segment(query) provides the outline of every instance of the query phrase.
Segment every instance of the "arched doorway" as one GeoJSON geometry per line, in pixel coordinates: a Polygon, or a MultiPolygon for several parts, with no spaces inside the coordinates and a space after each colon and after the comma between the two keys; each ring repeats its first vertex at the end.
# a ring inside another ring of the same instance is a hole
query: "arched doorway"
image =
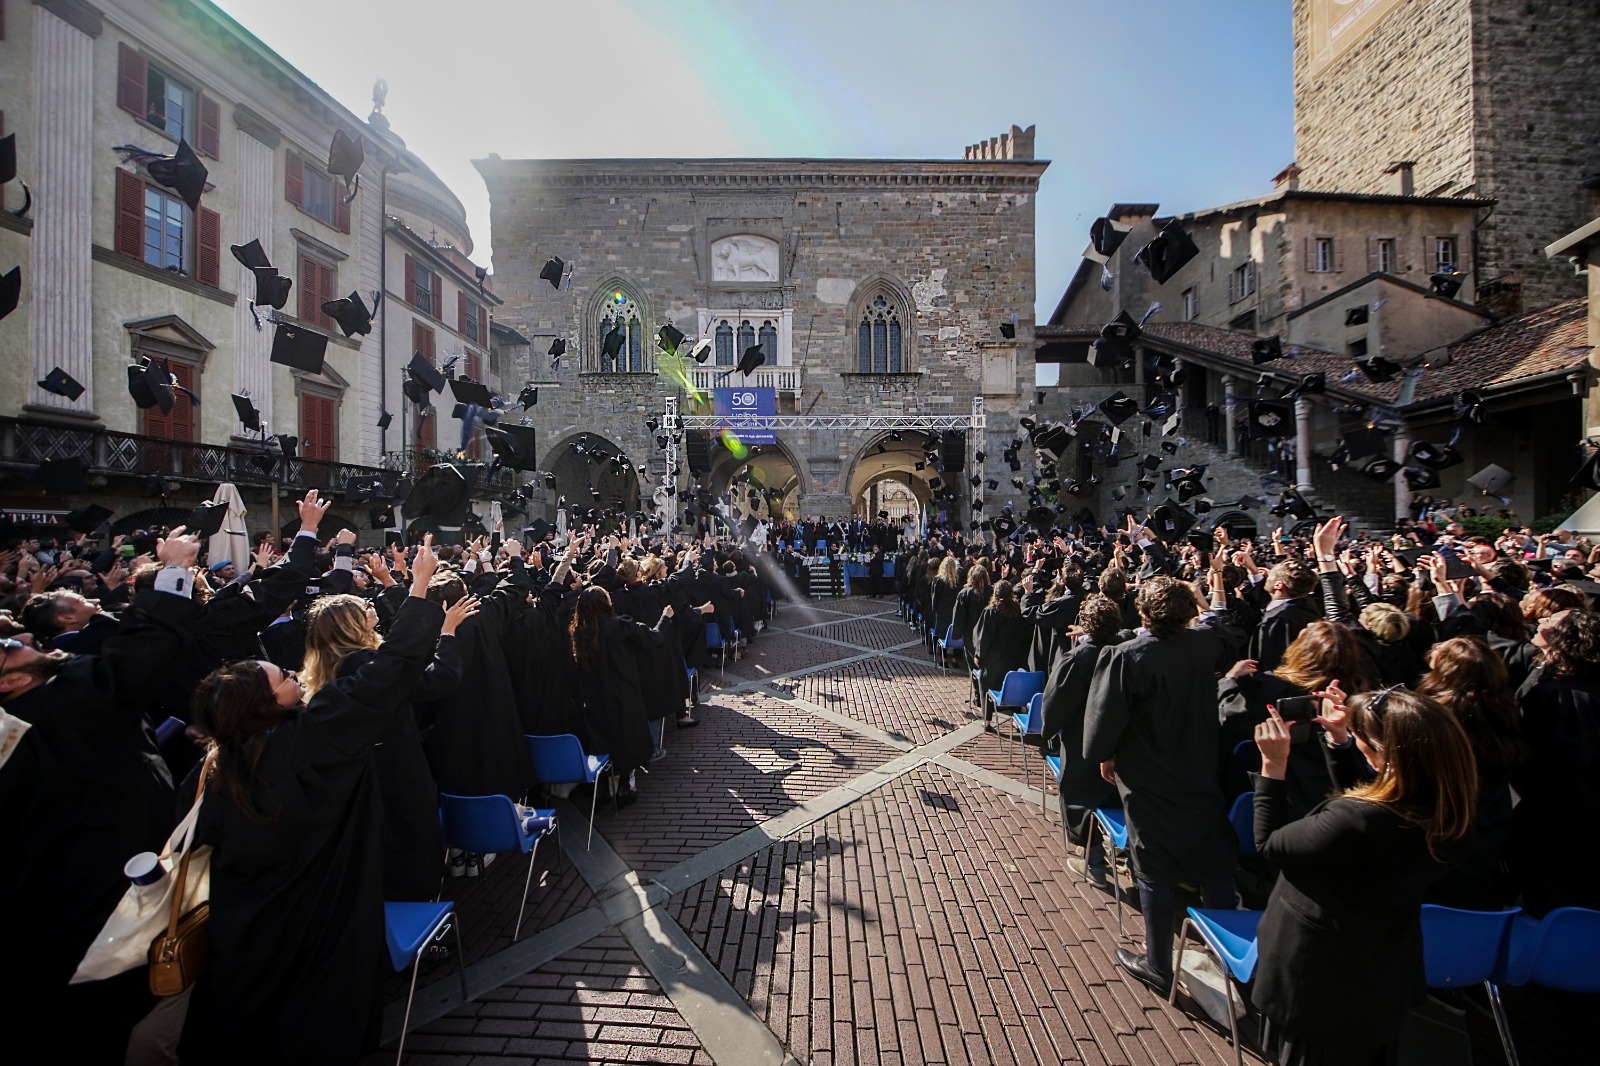
{"type": "Polygon", "coordinates": [[[713,445],[713,462],[708,484],[716,495],[728,499],[731,513],[737,518],[753,517],[764,520],[798,517],[798,504],[802,491],[799,463],[782,443],[750,445],[744,455],[737,455],[717,445],[713,445]]]}
{"type": "Polygon", "coordinates": [[[1258,527],[1254,518],[1244,511],[1230,510],[1219,515],[1212,521],[1212,529],[1226,527],[1229,537],[1234,540],[1255,539],[1258,535],[1258,527]]]}
{"type": "Polygon", "coordinates": [[[943,474],[926,457],[927,434],[920,431],[891,431],[871,440],[857,458],[852,468],[849,483],[852,512],[871,519],[886,510],[899,517],[887,504],[893,501],[906,513],[921,517],[940,505],[935,503],[935,490],[943,488],[961,489],[949,479],[960,478],[960,474],[943,474]],[[916,503],[915,510],[909,509],[905,499],[908,493],[916,503]]]}
{"type": "Polygon", "coordinates": [[[544,494],[552,502],[565,498],[569,514],[593,509],[632,513],[640,510],[641,493],[639,475],[634,464],[619,446],[603,436],[586,431],[577,433],[560,442],[547,455],[542,468],[555,476],[555,486],[544,494]]]}

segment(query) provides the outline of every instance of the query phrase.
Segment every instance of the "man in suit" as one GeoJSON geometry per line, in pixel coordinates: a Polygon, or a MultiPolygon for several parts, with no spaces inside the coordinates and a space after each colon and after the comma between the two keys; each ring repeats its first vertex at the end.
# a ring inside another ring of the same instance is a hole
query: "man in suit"
{"type": "Polygon", "coordinates": [[[1321,618],[1311,595],[1318,585],[1317,571],[1300,557],[1285,556],[1269,569],[1262,580],[1253,584],[1244,596],[1262,610],[1262,622],[1253,630],[1246,657],[1256,661],[1261,672],[1270,672],[1278,665],[1288,647],[1308,624],[1321,618]]]}

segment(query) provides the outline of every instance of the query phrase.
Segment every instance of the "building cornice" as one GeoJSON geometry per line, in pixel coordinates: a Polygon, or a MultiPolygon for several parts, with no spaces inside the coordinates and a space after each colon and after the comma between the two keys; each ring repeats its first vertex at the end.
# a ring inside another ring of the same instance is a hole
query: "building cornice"
{"type": "Polygon", "coordinates": [[[492,158],[473,161],[492,191],[501,185],[522,188],[677,188],[690,191],[733,192],[816,189],[921,187],[986,188],[998,191],[1036,191],[1049,161],[745,159],[504,160],[492,158]]]}
{"type": "Polygon", "coordinates": [[[48,11],[92,38],[97,38],[103,33],[104,21],[101,11],[84,0],[34,0],[35,5],[48,11]]]}
{"type": "MultiPolygon", "coordinates": [[[[471,293],[476,293],[478,289],[478,280],[465,272],[436,248],[402,223],[391,219],[387,228],[390,233],[424,259],[432,266],[447,274],[457,286],[471,293]]],[[[502,306],[505,301],[486,287],[475,299],[491,307],[502,306]]]]}
{"type": "Polygon", "coordinates": [[[281,145],[282,135],[278,127],[263,116],[243,104],[238,104],[234,110],[234,120],[238,129],[259,141],[268,148],[276,150],[281,145]]]}

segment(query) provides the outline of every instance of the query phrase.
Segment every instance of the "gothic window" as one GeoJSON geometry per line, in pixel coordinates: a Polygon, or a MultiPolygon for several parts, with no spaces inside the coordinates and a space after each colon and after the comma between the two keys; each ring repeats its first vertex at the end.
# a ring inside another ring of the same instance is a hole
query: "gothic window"
{"type": "Polygon", "coordinates": [[[742,358],[744,352],[756,345],[756,334],[749,320],[742,320],[737,330],[737,357],[742,358]]]}
{"type": "Polygon", "coordinates": [[[778,358],[778,334],[775,324],[770,320],[764,320],[758,332],[759,345],[763,352],[767,365],[776,365],[778,358]]]}
{"type": "Polygon", "coordinates": [[[881,293],[873,299],[865,309],[858,330],[858,373],[902,373],[904,368],[902,345],[903,336],[899,310],[881,293]]]}
{"type": "Polygon", "coordinates": [[[647,373],[653,370],[649,347],[644,336],[643,322],[645,317],[636,300],[623,290],[615,288],[606,294],[599,310],[594,346],[595,355],[590,364],[591,368],[603,372],[626,373],[647,373]],[[611,342],[616,346],[615,355],[607,355],[607,340],[614,333],[620,334],[611,342]]]}
{"type": "Polygon", "coordinates": [[[640,320],[636,313],[629,317],[627,324],[628,336],[627,350],[628,356],[628,364],[627,368],[630,372],[639,373],[644,372],[642,328],[640,320]]]}
{"type": "Polygon", "coordinates": [[[716,328],[715,335],[715,345],[716,365],[723,366],[734,366],[738,360],[735,352],[733,327],[728,320],[721,320],[716,328]]]}

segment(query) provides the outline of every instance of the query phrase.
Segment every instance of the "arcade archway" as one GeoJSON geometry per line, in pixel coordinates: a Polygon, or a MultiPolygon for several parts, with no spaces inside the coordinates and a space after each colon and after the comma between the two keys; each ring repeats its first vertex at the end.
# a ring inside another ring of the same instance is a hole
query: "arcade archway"
{"type": "Polygon", "coordinates": [[[879,436],[868,443],[856,460],[851,471],[849,486],[853,513],[872,518],[887,509],[895,519],[907,513],[919,516],[933,507],[935,491],[943,487],[953,487],[925,454],[925,433],[893,431],[879,436]],[[908,494],[917,506],[912,510],[904,499],[908,494]]]}
{"type": "Polygon", "coordinates": [[[733,515],[738,518],[753,517],[764,520],[798,517],[798,503],[802,490],[799,464],[783,444],[750,445],[746,453],[738,456],[719,446],[715,447],[709,485],[714,494],[727,498],[733,515]]]}
{"type": "Polygon", "coordinates": [[[557,503],[564,498],[569,512],[582,512],[591,508],[632,513],[641,510],[640,480],[637,469],[620,447],[600,434],[581,432],[562,440],[547,455],[544,468],[555,476],[555,487],[545,495],[557,503]]]}

